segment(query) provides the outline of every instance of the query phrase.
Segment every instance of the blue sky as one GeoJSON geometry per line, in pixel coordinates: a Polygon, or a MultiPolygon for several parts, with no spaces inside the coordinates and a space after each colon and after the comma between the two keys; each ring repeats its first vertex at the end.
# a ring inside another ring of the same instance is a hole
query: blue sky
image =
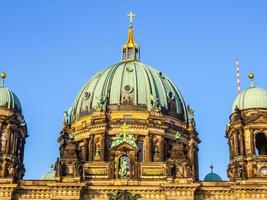
{"type": "Polygon", "coordinates": [[[0,0],[0,71],[5,71],[8,75],[6,83],[17,95],[21,100],[30,135],[27,139],[25,155],[26,174],[25,178],[32,179],[40,178],[45,172],[49,171],[49,164],[55,161],[58,154],[57,138],[62,127],[63,111],[70,107],[79,90],[94,73],[120,60],[120,48],[127,38],[128,21],[127,14],[130,10],[136,13],[134,24],[136,39],[141,48],[141,61],[162,71],[173,80],[184,96],[186,103],[191,105],[194,109],[199,136],[202,142],[199,146],[200,179],[210,171],[209,166],[212,161],[215,167],[214,171],[221,175],[223,179],[227,179],[226,170],[228,163],[229,155],[227,141],[225,137],[225,129],[231,110],[231,105],[237,93],[235,67],[235,58],[239,56],[241,67],[241,83],[244,90],[249,84],[247,75],[251,70],[256,74],[255,85],[266,88],[267,59],[267,2],[263,0],[252,1],[246,0],[233,0],[215,1],[210,0],[192,1],[180,1],[174,0],[162,1],[148,0],[144,1],[112,0],[108,1],[68,0],[46,0],[8,1],[0,0]]]}

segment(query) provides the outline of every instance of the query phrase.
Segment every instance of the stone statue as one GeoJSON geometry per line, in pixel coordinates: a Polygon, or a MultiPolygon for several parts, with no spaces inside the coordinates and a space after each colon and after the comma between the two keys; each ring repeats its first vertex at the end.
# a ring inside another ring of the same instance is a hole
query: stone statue
{"type": "Polygon", "coordinates": [[[187,109],[188,107],[189,119],[190,121],[193,126],[195,126],[194,112],[194,111],[188,104],[188,106],[187,109]]]}
{"type": "Polygon", "coordinates": [[[71,112],[71,108],[67,110],[64,112],[64,124],[66,125],[70,125],[72,116],[71,112]]]}
{"type": "Polygon", "coordinates": [[[151,95],[150,94],[150,98],[152,102],[152,110],[156,111],[160,111],[160,105],[159,98],[155,96],[151,95]]]}
{"type": "Polygon", "coordinates": [[[121,158],[120,165],[120,173],[121,177],[126,177],[127,175],[127,173],[129,169],[128,163],[126,159],[127,158],[121,158]]]}
{"type": "Polygon", "coordinates": [[[56,174],[56,176],[60,176],[61,174],[61,168],[59,158],[57,158],[57,159],[54,166],[54,170],[56,174]]]}
{"type": "Polygon", "coordinates": [[[117,134],[114,139],[111,145],[111,148],[115,147],[122,143],[123,141],[123,136],[119,134],[117,134]]]}
{"type": "Polygon", "coordinates": [[[113,141],[111,145],[111,148],[115,147],[121,144],[121,143],[125,142],[134,147],[137,148],[136,140],[132,134],[117,134],[113,141]]]}
{"type": "Polygon", "coordinates": [[[178,141],[179,141],[181,137],[181,134],[178,130],[175,135],[175,139],[178,141]]]}
{"type": "Polygon", "coordinates": [[[100,112],[104,111],[104,106],[106,102],[106,96],[102,96],[96,99],[98,99],[97,105],[95,107],[96,111],[100,112]]]}

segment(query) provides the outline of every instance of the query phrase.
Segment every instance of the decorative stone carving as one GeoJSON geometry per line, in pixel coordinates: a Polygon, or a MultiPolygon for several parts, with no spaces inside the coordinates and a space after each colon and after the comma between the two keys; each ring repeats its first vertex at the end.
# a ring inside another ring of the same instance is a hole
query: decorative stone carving
{"type": "Polygon", "coordinates": [[[175,143],[173,146],[171,151],[170,152],[170,157],[167,161],[167,172],[168,176],[174,178],[172,179],[179,178],[192,178],[192,164],[186,156],[184,152],[184,148],[182,144],[180,143],[175,143]]]}
{"type": "Polygon", "coordinates": [[[114,194],[110,193],[106,194],[108,195],[108,200],[138,200],[136,199],[141,198],[141,195],[137,194],[132,194],[126,190],[119,190],[114,194]]]}

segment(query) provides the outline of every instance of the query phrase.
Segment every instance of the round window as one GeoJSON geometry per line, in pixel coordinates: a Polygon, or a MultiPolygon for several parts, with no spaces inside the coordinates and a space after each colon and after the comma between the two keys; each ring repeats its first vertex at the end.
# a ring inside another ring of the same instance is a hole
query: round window
{"type": "Polygon", "coordinates": [[[127,86],[124,86],[124,90],[129,93],[133,92],[133,87],[129,85],[125,85],[127,86]]]}
{"type": "Polygon", "coordinates": [[[85,92],[84,95],[84,99],[86,100],[90,98],[90,93],[89,92],[85,92]]]}

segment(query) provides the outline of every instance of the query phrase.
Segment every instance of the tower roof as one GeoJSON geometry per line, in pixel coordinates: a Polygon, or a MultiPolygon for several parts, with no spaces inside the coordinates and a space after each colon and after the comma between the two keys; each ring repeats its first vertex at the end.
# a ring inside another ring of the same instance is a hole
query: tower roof
{"type": "Polygon", "coordinates": [[[3,73],[1,74],[2,82],[0,86],[0,108],[3,108],[12,110],[16,110],[20,112],[22,112],[21,104],[18,98],[13,91],[9,89],[9,88],[5,86],[4,81],[7,76],[5,73],[3,73]]]}
{"type": "Polygon", "coordinates": [[[266,90],[255,86],[253,81],[254,77],[254,74],[252,73],[249,74],[250,82],[250,86],[246,89],[241,92],[236,98],[232,106],[232,113],[234,113],[236,108],[237,108],[240,110],[250,109],[257,108],[266,108],[267,110],[267,92],[266,90]]]}
{"type": "Polygon", "coordinates": [[[211,163],[211,167],[210,165],[211,172],[205,176],[204,181],[222,181],[222,178],[217,174],[213,172],[213,168],[214,168],[212,164],[211,163]]]}

